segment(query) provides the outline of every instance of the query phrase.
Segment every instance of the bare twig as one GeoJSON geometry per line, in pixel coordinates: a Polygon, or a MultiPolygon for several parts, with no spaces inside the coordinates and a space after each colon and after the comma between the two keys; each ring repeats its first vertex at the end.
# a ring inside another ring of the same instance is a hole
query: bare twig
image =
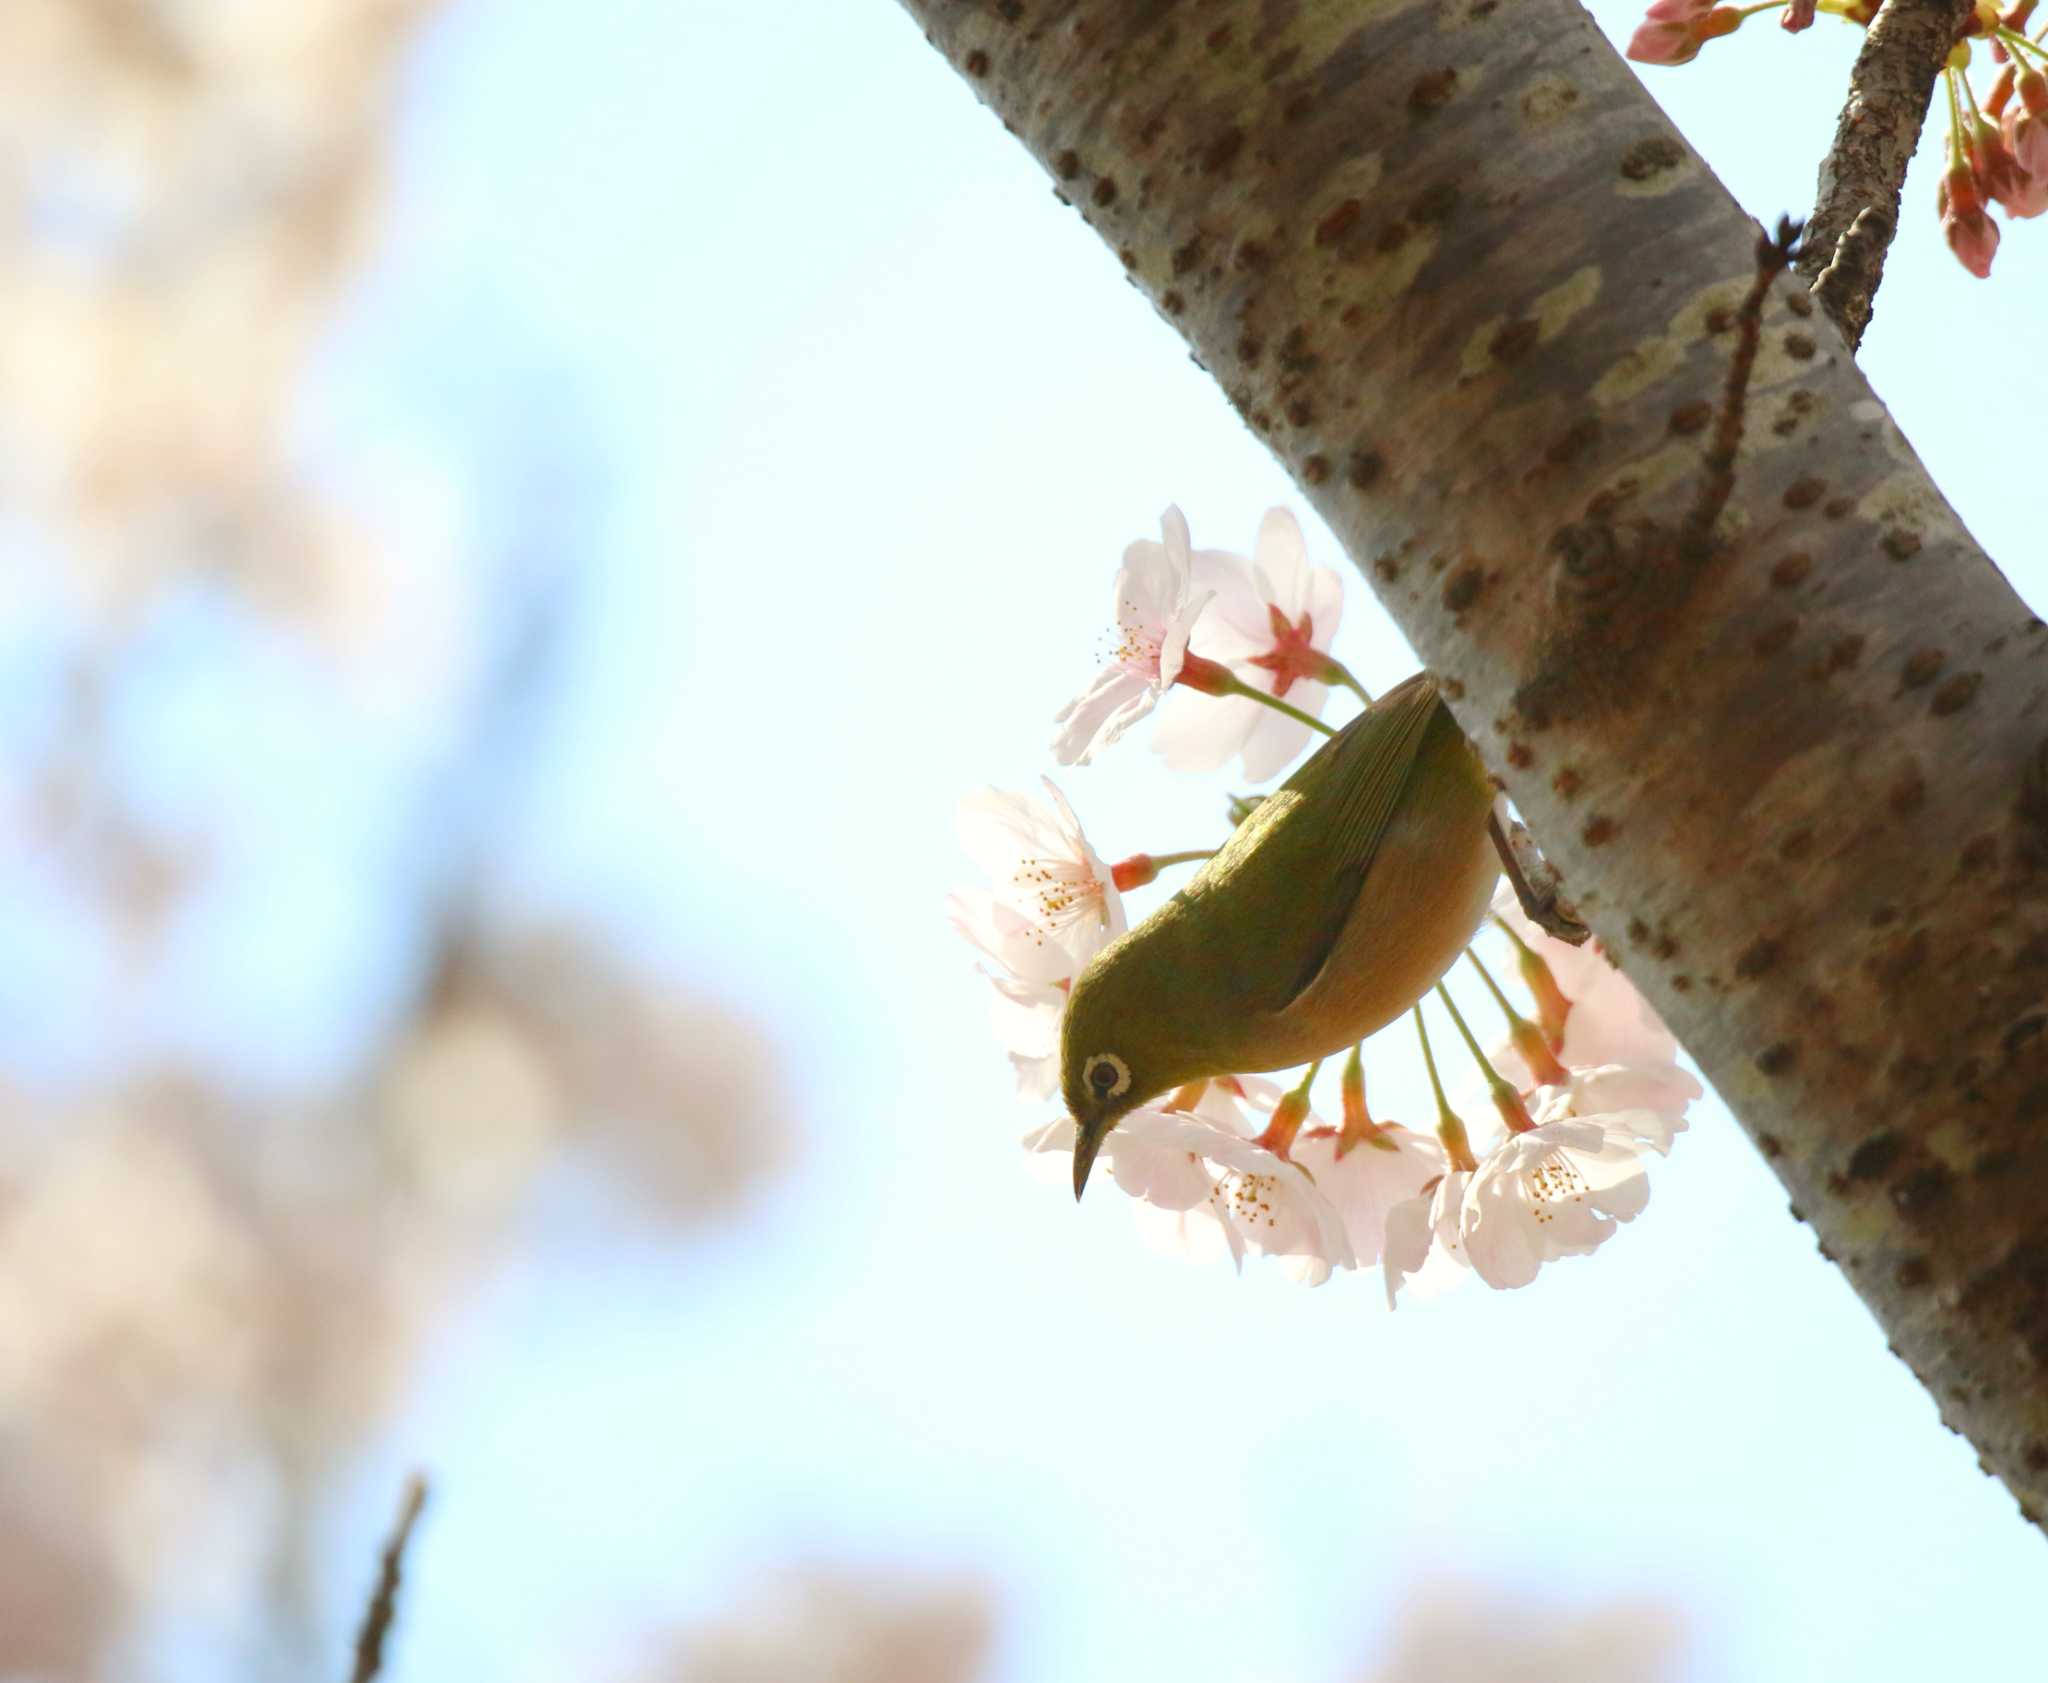
{"type": "Polygon", "coordinates": [[[381,1553],[377,1583],[358,1630],[351,1683],[373,1683],[382,1668],[384,1644],[395,1617],[404,1554],[427,1495],[427,1483],[422,1475],[415,1473],[406,1480],[396,1518],[381,1553]]]}
{"type": "Polygon", "coordinates": [[[1763,309],[1772,281],[1798,259],[1802,234],[1801,223],[1781,215],[1774,236],[1759,233],[1756,248],[1756,276],[1736,315],[1737,341],[1724,382],[1714,433],[1704,456],[1702,481],[1679,537],[1681,556],[1696,564],[1711,551],[1714,529],[1734,489],[1734,468],[1744,429],[1747,396],[1760,340],[1763,309]]]}
{"type": "Polygon", "coordinates": [[[1884,0],[1854,65],[1836,136],[1820,167],[1816,201],[1797,268],[1854,351],[1869,323],[1888,247],[1899,221],[1902,184],[1925,122],[1935,81],[1969,8],[1967,0],[1884,0]]]}

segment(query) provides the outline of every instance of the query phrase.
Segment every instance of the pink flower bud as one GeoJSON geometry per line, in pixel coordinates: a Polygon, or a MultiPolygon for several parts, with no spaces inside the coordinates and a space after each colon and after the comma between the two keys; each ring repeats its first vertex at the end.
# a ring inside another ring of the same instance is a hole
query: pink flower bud
{"type": "Polygon", "coordinates": [[[2000,131],[1980,116],[1972,120],[1966,142],[1970,166],[1982,199],[1992,200],[2010,208],[2011,202],[2021,196],[2027,185],[2026,175],[2000,131]]]}
{"type": "Polygon", "coordinates": [[[1817,0],[1791,0],[1780,16],[1780,25],[1785,31],[1795,33],[1803,31],[1814,23],[1817,9],[1817,0]]]}
{"type": "Polygon", "coordinates": [[[1729,6],[1706,6],[1699,0],[1654,0],[1627,47],[1626,56],[1638,62],[1673,65],[1691,62],[1705,40],[1730,33],[1742,23],[1742,13],[1729,6]]]}
{"type": "Polygon", "coordinates": [[[1648,64],[1677,65],[1689,62],[1699,53],[1700,41],[1689,24],[1646,21],[1637,27],[1624,54],[1628,59],[1648,64]]]}
{"type": "Polygon", "coordinates": [[[1979,278],[1988,278],[2000,235],[1996,224],[1985,214],[1977,183],[1968,165],[1952,165],[1941,181],[1937,201],[1944,233],[1951,250],[1966,269],[1979,278]]]}

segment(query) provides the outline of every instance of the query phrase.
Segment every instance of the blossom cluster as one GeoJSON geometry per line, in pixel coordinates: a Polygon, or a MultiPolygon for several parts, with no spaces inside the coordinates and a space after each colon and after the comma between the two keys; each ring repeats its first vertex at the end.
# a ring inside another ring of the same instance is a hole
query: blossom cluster
{"type": "MultiPolygon", "coordinates": [[[[2038,0],[2021,0],[2002,12],[1988,0],[1979,0],[1961,23],[1943,77],[1949,123],[1945,167],[1937,189],[1936,212],[1950,250],[1975,277],[1988,278],[2000,231],[1987,210],[1994,202],[2016,220],[2036,217],[2048,208],[2048,47],[2048,25],[2027,33],[2038,0]],[[1975,43],[1983,44],[1995,69],[1984,99],[1978,99],[1970,79],[1975,43]]],[[[1708,0],[1653,0],[1627,47],[1627,57],[1647,64],[1676,65],[1690,62],[1707,41],[1732,33],[1754,14],[1778,10],[1782,28],[1794,33],[1809,27],[1822,10],[1868,27],[1878,12],[1877,0],[1764,0],[1759,4],[1732,6],[1708,0]]]]}
{"type": "MultiPolygon", "coordinates": [[[[1677,1064],[1678,1044],[1595,942],[1576,948],[1539,931],[1504,885],[1492,907],[1508,960],[1531,1001],[1526,1017],[1475,958],[1508,1030],[1482,1064],[1501,1125],[1477,1150],[1440,1091],[1435,1127],[1423,1130],[1368,1115],[1359,1054],[1346,1066],[1337,1121],[1313,1111],[1309,1076],[1290,1088],[1252,1073],[1196,1082],[1130,1112],[1109,1133],[1098,1158],[1152,1236],[1193,1254],[1276,1256],[1304,1284],[1379,1265],[1390,1305],[1412,1277],[1425,1292],[1469,1274],[1498,1289],[1528,1285],[1546,1261],[1594,1251],[1647,1204],[1646,1153],[1666,1154],[1700,1085],[1677,1064]]],[[[1086,764],[1178,688],[1153,740],[1171,768],[1211,770],[1237,759],[1255,781],[1279,772],[1310,740],[1311,723],[1260,701],[1284,697],[1318,719],[1333,685],[1361,690],[1327,650],[1343,604],[1339,575],[1310,565],[1297,523],[1282,509],[1266,515],[1253,558],[1192,549],[1181,512],[1166,511],[1161,542],[1132,544],[1116,581],[1117,643],[1109,663],[1057,719],[1056,758],[1086,764]]],[[[1091,845],[1064,794],[1047,779],[1043,797],[982,789],[960,803],[961,843],[992,883],[948,898],[951,923],[982,955],[996,1034],[1013,1062],[1020,1096],[1037,1102],[1058,1094],[1060,1023],[1073,980],[1129,923],[1123,896],[1208,850],[1106,859],[1091,845]]],[[[1023,1143],[1032,1154],[1071,1154],[1077,1123],[1063,1114],[1029,1131],[1023,1143]]]]}

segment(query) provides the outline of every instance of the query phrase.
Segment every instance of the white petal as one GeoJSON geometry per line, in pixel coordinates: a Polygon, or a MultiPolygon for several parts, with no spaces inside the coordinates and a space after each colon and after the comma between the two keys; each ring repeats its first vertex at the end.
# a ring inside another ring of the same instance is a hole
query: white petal
{"type": "MultiPolygon", "coordinates": [[[[1167,1210],[1188,1210],[1207,1203],[1215,1179],[1201,1159],[1186,1151],[1156,1148],[1133,1141],[1109,1158],[1114,1182],[1128,1195],[1167,1210]]],[[[1105,1155],[1116,1137],[1114,1130],[1105,1146],[1105,1155]]]]}
{"type": "Polygon", "coordinates": [[[1032,1059],[1048,1059],[1057,1052],[1065,997],[1055,988],[992,977],[993,995],[990,1004],[991,1023],[999,1043],[1010,1054],[1032,1059]]]}
{"type": "MultiPolygon", "coordinates": [[[[1067,798],[1048,776],[1041,778],[1054,808],[1064,856],[1087,868],[1103,894],[1104,932],[1108,939],[1126,932],[1128,925],[1120,891],[1115,886],[1113,870],[1090,844],[1067,798]]],[[[1092,948],[1086,956],[1094,956],[1092,948]]]]}
{"type": "Polygon", "coordinates": [[[1395,1205],[1388,1213],[1384,1231],[1382,1263],[1388,1306],[1394,1309],[1399,1291],[1408,1277],[1420,1271],[1429,1255],[1433,1233],[1430,1216],[1431,1200],[1425,1196],[1417,1196],[1395,1205]]]}
{"type": "Polygon", "coordinates": [[[1515,1289],[1533,1282],[1545,1257],[1530,1230],[1532,1225],[1526,1207],[1520,1202],[1506,1176],[1487,1173],[1484,1164],[1466,1191],[1460,1226],[1461,1240],[1467,1261],[1486,1284],[1497,1289],[1515,1289]]]}
{"type": "Polygon", "coordinates": [[[1604,961],[1581,983],[1582,993],[1570,992],[1574,1005],[1566,1020],[1565,1042],[1560,1057],[1570,1067],[1624,1064],[1669,1063],[1677,1056],[1677,1042],[1625,975],[1604,961]]]}
{"type": "Polygon", "coordinates": [[[1166,704],[1150,741],[1172,771],[1204,773],[1217,770],[1234,758],[1267,710],[1242,697],[1217,697],[1181,689],[1166,704]]]}
{"type": "Polygon", "coordinates": [[[1621,1221],[1633,1220],[1647,1206],[1650,1191],[1648,1176],[1640,1159],[1631,1156],[1625,1164],[1603,1161],[1597,1164],[1580,1164],[1591,1188],[1591,1203],[1604,1214],[1621,1221]]]}
{"type": "Polygon", "coordinates": [[[954,930],[1003,968],[1022,981],[1051,985],[1070,978],[1078,972],[1072,951],[1037,925],[984,889],[964,889],[947,896],[946,913],[954,930]]]}
{"type": "Polygon", "coordinates": [[[1071,1153],[1076,1139],[1076,1125],[1071,1117],[1061,1116],[1053,1119],[1027,1132],[1023,1137],[1022,1143],[1027,1151],[1035,1153],[1071,1153]]]}
{"type": "Polygon", "coordinates": [[[1153,707],[1158,693],[1147,680],[1120,664],[1102,669],[1082,694],[1062,708],[1053,721],[1061,727],[1054,735],[1052,750],[1057,763],[1085,765],[1114,742],[1153,707]]]}
{"type": "Polygon", "coordinates": [[[1207,595],[1193,597],[1168,619],[1162,640],[1158,666],[1158,683],[1162,689],[1174,684],[1185,662],[1189,633],[1208,601],[1207,595]]]}
{"type": "Polygon", "coordinates": [[[1437,1180],[1446,1170],[1442,1151],[1435,1141],[1405,1128],[1389,1128],[1381,1137],[1391,1142],[1386,1147],[1366,1141],[1338,1158],[1333,1133],[1298,1139],[1293,1152],[1294,1159],[1314,1177],[1315,1186],[1339,1212],[1358,1263],[1363,1267],[1379,1259],[1391,1209],[1420,1195],[1422,1187],[1437,1180]]]}
{"type": "Polygon", "coordinates": [[[1652,1110],[1665,1124],[1654,1134],[1640,1136],[1661,1152],[1668,1151],[1673,1132],[1685,1128],[1683,1117],[1688,1104],[1704,1094],[1698,1080],[1675,1064],[1611,1064],[1571,1072],[1569,1099],[1575,1115],[1596,1116],[1625,1111],[1652,1110]]]}
{"type": "Polygon", "coordinates": [[[1191,540],[1187,520],[1177,504],[1170,504],[1161,514],[1162,539],[1169,557],[1184,580],[1187,576],[1191,563],[1191,540]]]}
{"type": "Polygon", "coordinates": [[[1205,1083],[1201,1094],[1191,1112],[1198,1119],[1239,1137],[1250,1138],[1255,1131],[1240,1107],[1240,1099],[1223,1080],[1211,1080],[1205,1083]]]}
{"type": "Polygon", "coordinates": [[[1205,1203],[1187,1211],[1167,1211],[1141,1201],[1133,1205],[1134,1218],[1147,1247],[1199,1263],[1230,1256],[1241,1273],[1243,1254],[1242,1240],[1218,1221],[1205,1203]]]}
{"type": "Polygon", "coordinates": [[[1030,796],[984,787],[965,792],[956,807],[956,827],[963,850],[989,876],[1000,879],[1012,872],[1020,858],[1065,850],[1051,816],[1030,796]]]}
{"type": "Polygon", "coordinates": [[[1194,553],[1191,572],[1191,592],[1208,592],[1211,598],[1196,625],[1192,641],[1197,650],[1215,659],[1240,661],[1271,646],[1272,636],[1266,604],[1256,587],[1248,562],[1230,552],[1203,550],[1194,553]]]}
{"type": "Polygon", "coordinates": [[[1310,591],[1309,610],[1311,614],[1313,647],[1326,651],[1330,648],[1341,621],[1344,598],[1342,575],[1332,569],[1319,568],[1314,570],[1310,591]]]}
{"type": "Polygon", "coordinates": [[[1029,1057],[1013,1051],[1007,1054],[1013,1069],[1018,1097],[1029,1102],[1041,1102],[1057,1097],[1060,1083],[1059,1058],[1057,1052],[1041,1057],[1029,1057]]]}
{"type": "Polygon", "coordinates": [[[1192,563],[1187,525],[1177,506],[1168,508],[1162,516],[1163,545],[1139,539],[1128,546],[1115,585],[1117,623],[1121,626],[1158,631],[1187,603],[1192,563]]]}
{"type": "Polygon", "coordinates": [[[1273,507],[1263,515],[1255,546],[1253,566],[1266,582],[1266,600],[1279,608],[1291,623],[1309,606],[1310,569],[1305,541],[1295,516],[1286,507],[1273,507]]]}
{"type": "MultiPolygon", "coordinates": [[[[1242,753],[1246,779],[1261,783],[1284,769],[1310,744],[1311,729],[1272,709],[1251,701],[1242,703],[1258,710],[1259,717],[1248,736],[1242,753]]],[[[1322,685],[1299,682],[1291,686],[1287,700],[1319,716],[1328,690],[1322,685]]]]}

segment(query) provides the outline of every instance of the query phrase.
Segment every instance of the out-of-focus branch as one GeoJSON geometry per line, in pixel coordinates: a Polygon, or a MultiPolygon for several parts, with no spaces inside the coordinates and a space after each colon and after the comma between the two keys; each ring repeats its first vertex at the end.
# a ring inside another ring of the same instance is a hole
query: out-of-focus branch
{"type": "Polygon", "coordinates": [[[407,1478],[395,1522],[381,1553],[378,1580],[356,1636],[351,1683],[372,1683],[381,1671],[385,1642],[394,1619],[405,1551],[428,1494],[425,1477],[416,1473],[407,1478]]]}
{"type": "Polygon", "coordinates": [[[1888,249],[1898,225],[1903,181],[1925,124],[1934,84],[1969,7],[1954,0],[1885,0],[1856,60],[1834,140],[1820,166],[1816,200],[1797,268],[1854,351],[1868,326],[1888,249]]]}

